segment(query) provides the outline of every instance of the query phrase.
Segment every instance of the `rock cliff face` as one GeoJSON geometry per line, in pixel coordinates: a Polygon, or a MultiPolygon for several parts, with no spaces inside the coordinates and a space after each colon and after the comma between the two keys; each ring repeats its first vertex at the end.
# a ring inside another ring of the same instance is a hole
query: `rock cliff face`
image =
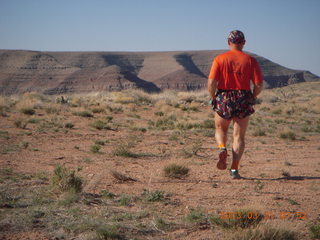
{"type": "MultiPolygon", "coordinates": [[[[131,88],[140,88],[149,92],[157,92],[165,89],[188,90],[205,89],[207,85],[207,79],[213,58],[226,50],[172,52],[130,52],[48,52],[13,50],[0,50],[0,94],[4,95],[19,94],[26,92],[33,91],[49,94],[100,91],[116,91],[131,88]]],[[[294,70],[283,67],[264,58],[250,53],[257,59],[262,69],[266,87],[271,88],[307,81],[319,81],[319,77],[307,71],[294,70]]]]}

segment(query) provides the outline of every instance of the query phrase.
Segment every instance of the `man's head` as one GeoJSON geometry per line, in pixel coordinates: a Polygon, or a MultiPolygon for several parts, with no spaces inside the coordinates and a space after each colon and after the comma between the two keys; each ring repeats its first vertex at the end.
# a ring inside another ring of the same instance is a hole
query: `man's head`
{"type": "Polygon", "coordinates": [[[239,30],[233,30],[235,31],[231,31],[228,37],[228,44],[230,49],[233,49],[242,50],[246,41],[245,38],[244,33],[239,30]]]}

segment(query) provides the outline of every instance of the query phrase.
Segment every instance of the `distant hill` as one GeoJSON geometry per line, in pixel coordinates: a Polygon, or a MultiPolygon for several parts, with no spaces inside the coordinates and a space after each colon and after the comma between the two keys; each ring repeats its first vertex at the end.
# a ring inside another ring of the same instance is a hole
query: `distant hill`
{"type": "MultiPolygon", "coordinates": [[[[74,93],[97,91],[116,91],[131,88],[140,88],[150,92],[157,92],[165,89],[188,90],[202,89],[207,87],[207,77],[209,73],[212,61],[216,55],[225,52],[225,50],[197,51],[157,52],[49,52],[14,50],[0,50],[0,94],[4,95],[19,94],[26,92],[33,91],[49,94],[74,93]]],[[[249,53],[257,59],[262,69],[267,89],[301,82],[320,81],[319,77],[307,71],[288,69],[260,56],[249,53]]]]}

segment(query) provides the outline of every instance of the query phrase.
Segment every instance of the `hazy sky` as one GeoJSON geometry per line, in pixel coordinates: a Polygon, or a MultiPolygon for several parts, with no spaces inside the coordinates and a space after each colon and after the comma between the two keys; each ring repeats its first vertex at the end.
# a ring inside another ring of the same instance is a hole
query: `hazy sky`
{"type": "Polygon", "coordinates": [[[260,55],[289,68],[309,70],[320,76],[320,0],[186,0],[42,0],[0,0],[0,49],[21,49],[51,51],[144,51],[201,50],[227,49],[226,37],[231,30],[238,29],[244,31],[247,41],[246,50],[260,55]]]}

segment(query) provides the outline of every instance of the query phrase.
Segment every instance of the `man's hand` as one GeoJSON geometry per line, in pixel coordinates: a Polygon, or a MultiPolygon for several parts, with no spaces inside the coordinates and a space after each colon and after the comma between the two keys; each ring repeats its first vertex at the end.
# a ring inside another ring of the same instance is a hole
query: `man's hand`
{"type": "Polygon", "coordinates": [[[208,79],[208,87],[209,95],[211,100],[215,98],[215,94],[217,87],[217,83],[218,81],[214,79],[208,79]]]}
{"type": "Polygon", "coordinates": [[[262,82],[258,84],[256,84],[254,85],[253,92],[253,96],[256,100],[257,97],[261,92],[263,88],[263,82],[262,82]]]}

